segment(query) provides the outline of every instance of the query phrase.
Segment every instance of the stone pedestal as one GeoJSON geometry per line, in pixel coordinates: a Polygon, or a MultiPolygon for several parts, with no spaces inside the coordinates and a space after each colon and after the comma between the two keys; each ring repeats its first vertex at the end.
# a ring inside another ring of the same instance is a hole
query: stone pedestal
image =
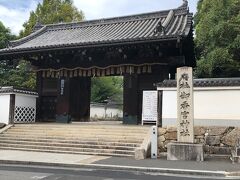
{"type": "Polygon", "coordinates": [[[235,147],[233,151],[232,149],[231,155],[231,159],[233,163],[240,163],[240,147],[235,147]]]}
{"type": "Polygon", "coordinates": [[[204,157],[203,144],[186,143],[176,142],[170,142],[172,143],[168,143],[167,148],[167,160],[178,160],[195,161],[204,161],[204,157]]]}

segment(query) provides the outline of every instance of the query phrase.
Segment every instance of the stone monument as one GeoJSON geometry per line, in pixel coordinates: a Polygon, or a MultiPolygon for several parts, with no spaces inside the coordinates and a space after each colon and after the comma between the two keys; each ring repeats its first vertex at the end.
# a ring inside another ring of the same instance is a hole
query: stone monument
{"type": "Polygon", "coordinates": [[[177,136],[178,142],[194,143],[194,131],[193,126],[194,128],[193,111],[193,83],[192,72],[192,68],[186,67],[182,67],[184,68],[178,68],[177,71],[177,127],[178,131],[177,132],[177,136]]]}
{"type": "Polygon", "coordinates": [[[177,69],[177,142],[172,142],[167,145],[167,160],[192,160],[203,161],[203,144],[194,144],[194,109],[193,104],[194,106],[193,99],[193,82],[192,67],[182,67],[177,69]]]}

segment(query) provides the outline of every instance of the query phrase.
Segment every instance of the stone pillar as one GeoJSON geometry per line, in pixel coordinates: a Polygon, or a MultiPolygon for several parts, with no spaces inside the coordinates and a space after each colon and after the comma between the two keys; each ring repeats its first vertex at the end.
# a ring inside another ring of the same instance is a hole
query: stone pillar
{"type": "Polygon", "coordinates": [[[177,127],[178,131],[177,132],[177,136],[178,142],[193,143],[194,143],[194,128],[193,99],[193,83],[192,68],[190,67],[183,67],[177,69],[177,127]]]}
{"type": "Polygon", "coordinates": [[[182,67],[177,69],[177,125],[177,136],[178,142],[172,142],[167,145],[167,160],[188,160],[203,161],[204,159],[203,148],[203,144],[194,144],[194,125],[193,102],[193,86],[192,67],[182,67]]]}

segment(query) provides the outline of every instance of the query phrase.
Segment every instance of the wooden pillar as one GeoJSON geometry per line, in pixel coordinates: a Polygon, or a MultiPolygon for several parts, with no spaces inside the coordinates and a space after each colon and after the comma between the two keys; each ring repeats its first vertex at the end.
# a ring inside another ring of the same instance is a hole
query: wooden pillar
{"type": "Polygon", "coordinates": [[[154,66],[152,69],[152,73],[141,74],[139,75],[135,74],[129,75],[131,74],[125,74],[124,77],[124,103],[123,107],[124,119],[123,123],[128,124],[140,124],[141,122],[142,110],[142,99],[143,91],[148,90],[156,90],[155,83],[162,82],[163,80],[168,78],[168,72],[169,72],[167,67],[158,66],[154,66]]]}
{"type": "Polygon", "coordinates": [[[14,124],[14,120],[15,110],[15,101],[16,95],[14,94],[10,94],[10,98],[9,113],[9,124],[14,124]]]}
{"type": "Polygon", "coordinates": [[[36,75],[36,84],[38,96],[36,103],[36,122],[37,122],[41,121],[42,117],[41,109],[42,93],[42,77],[41,72],[37,72],[36,75]]]}
{"type": "Polygon", "coordinates": [[[71,78],[70,81],[70,113],[73,121],[89,121],[90,117],[90,108],[91,88],[91,78],[89,77],[77,77],[75,78],[71,78]]]}
{"type": "Polygon", "coordinates": [[[56,108],[56,118],[57,122],[67,122],[71,119],[73,121],[88,121],[90,118],[90,109],[91,81],[90,77],[78,77],[74,78],[62,78],[59,80],[58,87],[57,105],[56,108]]]}
{"type": "Polygon", "coordinates": [[[71,119],[70,112],[70,103],[69,99],[70,91],[70,79],[68,78],[63,78],[63,77],[58,80],[57,103],[56,106],[56,118],[57,122],[67,122],[71,119]]]}
{"type": "Polygon", "coordinates": [[[123,123],[126,124],[137,124],[140,117],[138,117],[138,79],[138,75],[135,74],[131,75],[127,74],[125,75],[124,76],[124,91],[123,110],[123,123]]]}

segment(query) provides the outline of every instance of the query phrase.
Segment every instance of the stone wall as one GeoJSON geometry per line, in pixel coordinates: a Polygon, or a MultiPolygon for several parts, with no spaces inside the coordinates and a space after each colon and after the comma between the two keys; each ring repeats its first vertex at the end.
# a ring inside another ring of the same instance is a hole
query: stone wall
{"type": "MultiPolygon", "coordinates": [[[[240,128],[230,127],[195,127],[194,130],[195,138],[195,142],[198,143],[203,143],[204,145],[204,150],[206,154],[230,155],[231,151],[231,150],[235,145],[237,141],[238,138],[240,138],[240,128]]],[[[169,142],[178,140],[177,139],[177,131],[176,127],[170,127],[166,128],[159,128],[158,131],[158,139],[159,153],[166,152],[166,146],[169,142]]]]}

